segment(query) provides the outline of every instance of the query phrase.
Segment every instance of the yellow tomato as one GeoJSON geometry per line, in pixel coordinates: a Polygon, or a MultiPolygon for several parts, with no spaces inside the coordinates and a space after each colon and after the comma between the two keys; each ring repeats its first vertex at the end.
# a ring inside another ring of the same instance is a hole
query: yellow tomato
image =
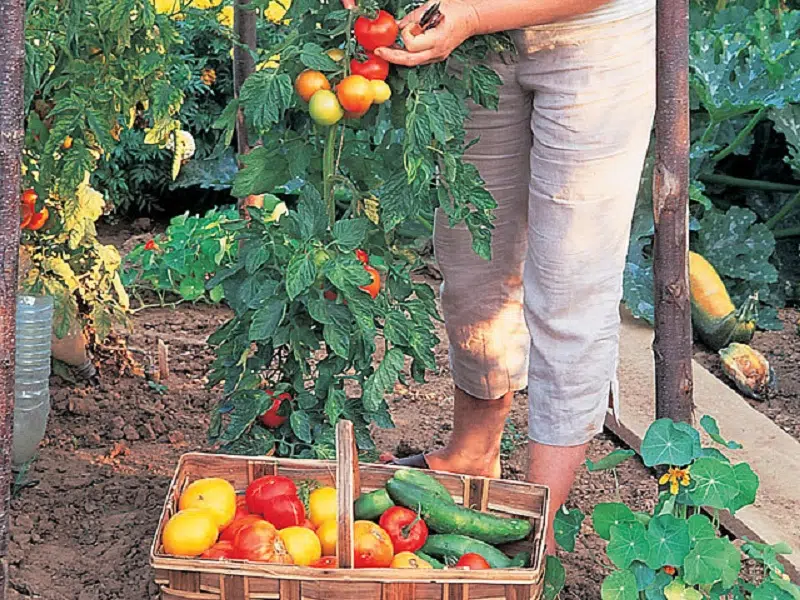
{"type": "Polygon", "coordinates": [[[295,526],[280,530],[279,534],[282,541],[293,560],[294,564],[302,566],[307,566],[316,561],[322,556],[321,543],[314,532],[304,527],[295,526]]]}
{"type": "Polygon", "coordinates": [[[376,104],[381,104],[387,101],[391,96],[391,90],[389,86],[385,81],[379,80],[371,80],[370,83],[374,96],[373,102],[376,104]]]}
{"type": "Polygon", "coordinates": [[[334,48],[326,51],[326,53],[330,58],[336,62],[342,61],[345,55],[344,50],[338,48],[334,48]]]}
{"type": "Polygon", "coordinates": [[[162,539],[165,552],[172,555],[189,557],[198,556],[210,548],[216,543],[219,532],[217,525],[216,516],[212,510],[198,508],[190,508],[179,512],[169,519],[164,528],[162,539]]]}
{"type": "Polygon", "coordinates": [[[309,505],[310,519],[315,527],[319,527],[323,522],[337,518],[337,493],[335,488],[331,487],[323,487],[313,491],[309,497],[309,505]]]}
{"type": "Polygon", "coordinates": [[[413,552],[401,552],[395,555],[391,563],[390,568],[403,569],[433,569],[432,565],[418,557],[413,552]]]}
{"type": "Polygon", "coordinates": [[[330,519],[321,524],[316,531],[316,534],[320,542],[323,556],[335,556],[336,552],[338,537],[338,525],[336,519],[330,519]]]}
{"type": "Polygon", "coordinates": [[[182,494],[179,501],[179,510],[196,508],[209,510],[214,514],[219,531],[223,529],[232,522],[236,511],[236,495],[235,490],[229,482],[220,478],[208,478],[198,480],[190,484],[182,494]]]}

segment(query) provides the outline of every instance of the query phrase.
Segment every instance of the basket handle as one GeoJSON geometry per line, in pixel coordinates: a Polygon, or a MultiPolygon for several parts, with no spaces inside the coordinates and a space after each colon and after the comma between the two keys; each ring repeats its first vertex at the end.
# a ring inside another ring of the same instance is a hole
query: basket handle
{"type": "Polygon", "coordinates": [[[360,494],[360,482],[357,445],[355,439],[353,423],[346,420],[340,420],[336,427],[337,469],[336,477],[338,510],[337,545],[337,555],[339,568],[353,568],[354,560],[353,540],[354,502],[360,494]]]}

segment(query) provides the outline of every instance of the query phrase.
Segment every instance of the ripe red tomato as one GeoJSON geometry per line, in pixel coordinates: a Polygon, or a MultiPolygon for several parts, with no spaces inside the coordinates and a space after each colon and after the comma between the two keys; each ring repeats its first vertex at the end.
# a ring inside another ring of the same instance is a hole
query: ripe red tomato
{"type": "MultiPolygon", "coordinates": [[[[283,402],[291,402],[291,395],[288,393],[282,393],[273,399],[273,403],[265,413],[261,415],[260,419],[264,426],[272,429],[280,427],[284,423],[285,423],[288,417],[278,414],[283,402]]],[[[268,395],[272,396],[274,394],[270,391],[266,391],[268,395]]]]}
{"type": "Polygon", "coordinates": [[[261,516],[252,514],[241,517],[236,517],[233,522],[222,531],[219,537],[219,541],[229,541],[233,542],[237,533],[245,527],[256,522],[265,520],[261,516]]]}
{"type": "Polygon", "coordinates": [[[220,541],[200,555],[200,559],[217,559],[232,558],[234,549],[232,541],[220,541]]]}
{"type": "Polygon", "coordinates": [[[278,547],[282,547],[278,532],[274,526],[264,520],[244,526],[236,535],[233,544],[234,548],[232,558],[255,561],[276,562],[276,555],[278,551],[278,547]]]}
{"type": "Polygon", "coordinates": [[[262,477],[255,480],[248,486],[245,494],[247,507],[251,513],[261,515],[263,514],[263,503],[273,497],[284,495],[297,495],[297,487],[291,479],[283,476],[271,476],[262,477]]]}
{"type": "Polygon", "coordinates": [[[323,297],[328,300],[330,301],[334,301],[337,299],[338,295],[336,291],[330,290],[325,290],[323,293],[323,297]]]}
{"type": "Polygon", "coordinates": [[[236,511],[234,516],[234,520],[242,518],[251,514],[247,507],[246,500],[245,496],[241,495],[237,496],[236,503],[236,511]]]}
{"type": "Polygon", "coordinates": [[[22,192],[21,196],[21,200],[23,204],[27,204],[33,207],[38,199],[38,195],[36,193],[33,189],[27,189],[22,192]]]}
{"type": "Polygon", "coordinates": [[[27,229],[32,231],[36,231],[42,228],[46,223],[49,217],[49,211],[45,206],[41,211],[33,214],[30,220],[27,225],[27,229]]]}
{"type": "Polygon", "coordinates": [[[320,90],[331,90],[330,83],[324,74],[318,71],[310,70],[306,70],[299,74],[295,81],[295,89],[297,93],[305,102],[309,102],[313,95],[320,90]]]}
{"type": "Polygon", "coordinates": [[[372,104],[374,97],[374,92],[370,84],[368,79],[360,75],[350,75],[344,79],[337,85],[336,94],[340,104],[345,111],[356,114],[360,116],[368,110],[372,104]]]}
{"type": "Polygon", "coordinates": [[[483,556],[476,553],[468,553],[463,555],[455,565],[458,568],[463,568],[469,570],[483,570],[490,569],[490,566],[483,556]]]}
{"type": "Polygon", "coordinates": [[[369,257],[366,251],[365,251],[361,249],[356,249],[355,251],[355,255],[357,259],[365,265],[369,263],[369,257]]]}
{"type": "Polygon", "coordinates": [[[356,20],[354,28],[355,36],[358,43],[366,50],[371,51],[379,47],[391,46],[396,40],[399,31],[399,27],[393,16],[384,10],[380,10],[375,19],[370,19],[365,16],[361,16],[356,20]]]}
{"type": "Polygon", "coordinates": [[[362,62],[354,58],[350,63],[351,73],[355,75],[361,75],[370,80],[385,80],[389,73],[389,62],[368,52],[366,60],[362,62]]]}
{"type": "Polygon", "coordinates": [[[389,534],[378,525],[369,521],[355,521],[354,526],[354,568],[386,568],[390,566],[394,555],[393,545],[389,534]]]}
{"type": "Polygon", "coordinates": [[[306,520],[305,507],[296,494],[288,495],[275,496],[266,500],[261,504],[264,518],[271,523],[278,529],[283,529],[295,526],[299,526],[306,520]]]}
{"type": "Polygon", "coordinates": [[[21,229],[27,229],[33,217],[36,213],[34,204],[23,201],[21,207],[21,221],[20,225],[21,229]]]}
{"type": "Polygon", "coordinates": [[[375,268],[369,265],[364,265],[365,270],[373,277],[371,283],[363,286],[360,286],[359,289],[368,293],[372,299],[376,298],[380,292],[380,274],[375,268]]]}
{"type": "Polygon", "coordinates": [[[331,569],[338,568],[338,558],[334,556],[324,556],[319,559],[311,564],[310,567],[312,568],[331,569]]]}
{"type": "Polygon", "coordinates": [[[406,552],[414,552],[422,548],[428,538],[428,528],[426,524],[415,511],[403,507],[395,506],[386,510],[380,518],[379,525],[387,532],[391,539],[395,553],[406,552]]]}

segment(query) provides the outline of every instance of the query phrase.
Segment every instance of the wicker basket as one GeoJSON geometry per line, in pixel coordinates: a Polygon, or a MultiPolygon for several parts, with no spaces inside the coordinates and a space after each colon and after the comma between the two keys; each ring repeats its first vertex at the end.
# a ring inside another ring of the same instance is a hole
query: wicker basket
{"type": "Polygon", "coordinates": [[[393,474],[395,467],[380,465],[358,465],[351,423],[341,421],[337,429],[337,461],[314,461],[192,453],[182,456],[171,484],[151,550],[151,561],[163,600],[453,600],[538,600],[543,590],[545,526],[549,497],[548,488],[520,482],[470,477],[438,472],[431,472],[450,492],[457,503],[499,514],[530,519],[534,529],[528,539],[504,547],[510,554],[524,549],[532,552],[531,568],[484,571],[380,569],[352,569],[353,559],[352,535],[353,503],[360,493],[380,488],[393,474]],[[231,481],[237,490],[244,490],[253,479],[269,474],[279,474],[298,480],[314,479],[325,485],[336,486],[339,494],[339,569],[324,570],[287,565],[275,565],[233,560],[205,560],[174,557],[164,553],[160,536],[167,521],[176,511],[181,492],[194,480],[205,477],[221,477],[231,481]]]}

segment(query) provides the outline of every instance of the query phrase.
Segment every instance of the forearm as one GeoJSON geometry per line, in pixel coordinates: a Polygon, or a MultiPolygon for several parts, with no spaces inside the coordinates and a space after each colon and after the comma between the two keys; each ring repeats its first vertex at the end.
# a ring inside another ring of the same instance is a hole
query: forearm
{"type": "Polygon", "coordinates": [[[465,0],[475,9],[477,25],[475,35],[486,34],[557,22],[588,12],[608,2],[610,0],[465,0]]]}

